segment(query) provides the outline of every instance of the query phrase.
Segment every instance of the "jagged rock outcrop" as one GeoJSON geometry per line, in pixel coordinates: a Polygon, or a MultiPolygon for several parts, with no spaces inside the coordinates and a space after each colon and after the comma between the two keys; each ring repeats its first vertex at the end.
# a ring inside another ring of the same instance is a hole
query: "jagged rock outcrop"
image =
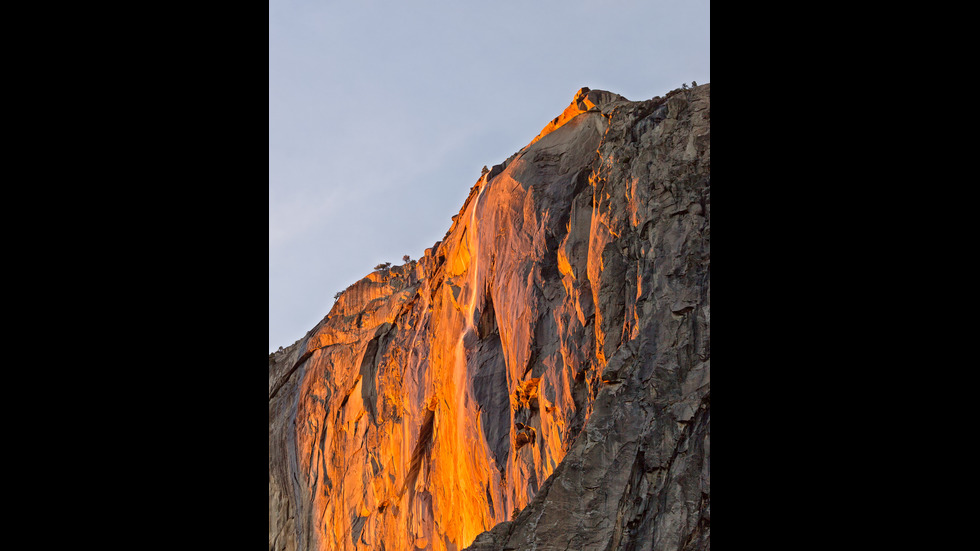
{"type": "Polygon", "coordinates": [[[708,549],[710,539],[709,396],[710,84],[634,103],[614,93],[584,89],[530,144],[480,177],[444,238],[416,261],[372,273],[342,293],[328,315],[301,340],[270,358],[270,549],[498,550],[509,549],[708,549]]]}

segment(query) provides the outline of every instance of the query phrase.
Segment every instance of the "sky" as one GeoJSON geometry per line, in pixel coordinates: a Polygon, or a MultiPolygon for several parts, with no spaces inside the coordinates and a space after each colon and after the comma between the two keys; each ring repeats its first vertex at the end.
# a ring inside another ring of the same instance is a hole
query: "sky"
{"type": "Polygon", "coordinates": [[[708,0],[551,0],[493,1],[269,0],[269,352],[293,344],[330,312],[336,294],[370,273],[378,263],[402,264],[403,254],[415,259],[444,236],[483,167],[498,164],[530,142],[550,120],[561,113],[581,86],[614,92],[634,101],[661,96],[685,83],[710,83],[708,0]]]}

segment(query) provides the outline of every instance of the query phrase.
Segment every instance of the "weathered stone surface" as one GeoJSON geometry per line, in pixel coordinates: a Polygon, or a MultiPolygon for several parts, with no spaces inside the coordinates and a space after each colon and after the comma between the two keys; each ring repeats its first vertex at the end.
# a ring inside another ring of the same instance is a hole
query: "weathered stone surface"
{"type": "Polygon", "coordinates": [[[708,549],[710,540],[709,394],[710,85],[704,85],[635,103],[613,93],[585,89],[527,146],[480,177],[446,235],[418,261],[372,273],[340,295],[329,315],[294,345],[270,357],[270,549],[500,550],[505,549],[708,549]]]}

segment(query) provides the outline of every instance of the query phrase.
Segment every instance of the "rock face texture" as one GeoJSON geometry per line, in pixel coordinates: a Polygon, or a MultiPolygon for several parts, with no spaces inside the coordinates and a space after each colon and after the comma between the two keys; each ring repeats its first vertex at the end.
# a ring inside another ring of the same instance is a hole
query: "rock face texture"
{"type": "Polygon", "coordinates": [[[710,84],[639,102],[586,87],[530,144],[480,176],[447,233],[420,260],[371,273],[341,294],[328,316],[295,344],[270,356],[269,419],[269,550],[665,550],[710,549],[710,259],[710,84]]]}

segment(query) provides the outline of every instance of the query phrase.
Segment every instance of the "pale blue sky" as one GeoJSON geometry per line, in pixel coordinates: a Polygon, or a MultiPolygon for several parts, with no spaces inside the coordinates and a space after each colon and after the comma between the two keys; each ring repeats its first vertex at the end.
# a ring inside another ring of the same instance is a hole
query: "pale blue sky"
{"type": "Polygon", "coordinates": [[[496,165],[528,143],[553,118],[562,112],[580,87],[608,90],[634,100],[648,99],[690,82],[710,83],[709,1],[616,0],[386,1],[269,0],[269,209],[270,351],[293,344],[329,312],[335,294],[369,273],[378,262],[400,264],[405,253],[416,259],[443,236],[484,166],[496,165]]]}

